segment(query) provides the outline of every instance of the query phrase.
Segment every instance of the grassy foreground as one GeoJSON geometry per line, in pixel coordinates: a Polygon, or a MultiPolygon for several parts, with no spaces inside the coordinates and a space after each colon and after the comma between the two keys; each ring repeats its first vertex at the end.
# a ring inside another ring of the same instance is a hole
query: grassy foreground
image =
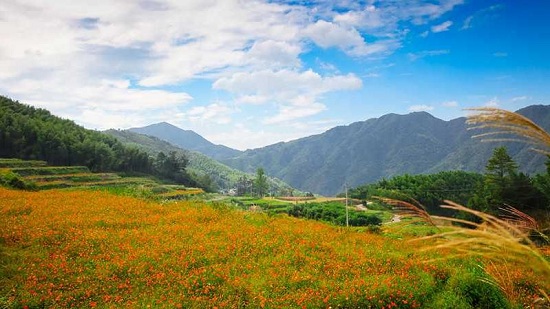
{"type": "Polygon", "coordinates": [[[0,308],[148,307],[187,308],[261,308],[420,308],[500,308],[528,304],[535,296],[536,286],[529,271],[516,268],[508,273],[518,284],[515,289],[520,295],[510,304],[499,288],[487,282],[488,277],[474,260],[443,260],[432,262],[436,253],[418,252],[418,243],[336,227],[319,222],[235,210],[221,204],[206,205],[202,203],[182,201],[164,204],[96,191],[59,191],[25,192],[0,188],[0,308]]]}

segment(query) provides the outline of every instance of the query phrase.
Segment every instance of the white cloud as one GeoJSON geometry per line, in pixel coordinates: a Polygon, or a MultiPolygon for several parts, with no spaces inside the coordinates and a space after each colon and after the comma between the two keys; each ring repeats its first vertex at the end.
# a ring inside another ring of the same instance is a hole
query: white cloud
{"type": "Polygon", "coordinates": [[[340,24],[356,27],[370,29],[376,29],[381,28],[387,26],[388,20],[383,18],[383,14],[385,13],[382,9],[378,9],[373,5],[368,5],[364,10],[352,11],[348,11],[344,13],[336,15],[334,18],[334,21],[340,24]]]}
{"type": "Polygon", "coordinates": [[[368,73],[362,76],[369,78],[377,78],[381,76],[379,73],[371,72],[369,73],[368,73]]]}
{"type": "Polygon", "coordinates": [[[442,23],[431,27],[431,31],[434,33],[444,32],[449,30],[449,27],[454,23],[451,21],[446,21],[442,23]]]}
{"type": "Polygon", "coordinates": [[[236,98],[236,103],[246,104],[255,105],[260,105],[265,103],[269,101],[269,97],[261,95],[243,95],[236,98]]]}
{"type": "Polygon", "coordinates": [[[503,8],[505,6],[502,4],[497,4],[480,10],[469,16],[465,19],[461,28],[461,30],[466,30],[474,27],[474,20],[476,24],[487,22],[487,20],[491,19],[495,13],[497,11],[503,8]]]}
{"type": "Polygon", "coordinates": [[[291,104],[285,105],[281,105],[279,109],[279,113],[277,115],[268,118],[264,120],[264,124],[272,124],[283,123],[313,115],[317,114],[322,111],[326,110],[326,105],[316,102],[315,103],[315,98],[308,96],[299,96],[292,99],[291,104]]]}
{"type": "Polygon", "coordinates": [[[448,54],[451,52],[448,50],[428,50],[426,51],[422,51],[414,53],[408,53],[407,55],[409,59],[409,60],[414,61],[426,57],[436,56],[448,54]]]}
{"type": "Polygon", "coordinates": [[[318,101],[319,97],[325,93],[335,91],[359,89],[362,85],[362,81],[353,74],[329,76],[324,77],[310,70],[301,72],[286,69],[277,71],[266,70],[247,73],[236,73],[231,76],[219,79],[213,84],[213,88],[227,91],[237,95],[237,102],[260,104],[273,101],[279,108],[278,114],[265,120],[264,123],[271,124],[287,121],[314,115],[326,109],[326,106],[318,101]]]}
{"type": "Polygon", "coordinates": [[[413,105],[408,108],[409,111],[414,112],[428,111],[432,111],[434,108],[433,106],[425,105],[413,105]]]}
{"type": "Polygon", "coordinates": [[[336,23],[328,22],[323,20],[319,20],[314,24],[308,26],[303,32],[305,36],[311,39],[314,43],[323,48],[337,47],[338,48],[353,56],[364,56],[387,52],[396,48],[400,45],[394,40],[383,40],[371,43],[367,43],[359,32],[354,27],[345,27],[336,23]]]}
{"type": "Polygon", "coordinates": [[[264,126],[260,128],[254,127],[256,121],[236,123],[231,129],[213,133],[203,133],[203,136],[213,143],[223,144],[236,149],[243,150],[262,147],[280,142],[286,142],[303,137],[321,133],[331,128],[340,123],[340,121],[326,119],[317,121],[303,121],[295,122],[290,124],[286,123],[275,124],[271,126],[264,126]]]}
{"type": "Polygon", "coordinates": [[[484,103],[484,106],[489,107],[499,107],[499,101],[497,97],[495,97],[493,98],[488,101],[484,103]]]}
{"type": "MultiPolygon", "coordinates": [[[[190,110],[183,111],[194,95],[202,99],[202,93],[189,85],[196,81],[205,82],[200,86],[229,91],[239,108],[255,108],[247,105],[273,104],[279,113],[263,121],[275,124],[317,114],[328,108],[323,101],[323,94],[335,91],[359,89],[362,85],[362,80],[352,74],[341,74],[338,67],[323,66],[333,75],[322,75],[310,69],[301,59],[315,44],[322,48],[336,48],[354,57],[383,57],[400,47],[411,24],[425,24],[438,18],[460,4],[463,0],[440,0],[436,4],[419,1],[389,2],[317,1],[310,5],[288,4],[283,1],[239,1],[169,0],[117,1],[105,0],[57,1],[20,0],[3,2],[0,33],[0,93],[40,107],[94,128],[137,126],[176,118],[197,121],[230,123],[236,107],[218,102],[204,105],[196,101],[190,110]]],[[[426,52],[415,57],[435,55],[426,52]]],[[[212,97],[203,101],[212,103],[212,97]]]]}
{"type": "Polygon", "coordinates": [[[461,29],[462,30],[466,30],[471,28],[472,26],[472,22],[474,18],[474,16],[472,15],[470,16],[469,16],[464,20],[463,25],[461,29]]]}
{"type": "Polygon", "coordinates": [[[458,105],[459,105],[457,101],[445,101],[447,102],[443,102],[441,105],[445,107],[450,107],[455,108],[453,107],[458,107],[458,105]]]}
{"type": "MultiPolygon", "coordinates": [[[[340,24],[351,26],[382,36],[390,36],[396,32],[399,32],[400,23],[409,21],[416,25],[424,24],[431,20],[435,20],[451,10],[456,6],[462,4],[464,0],[444,0],[437,3],[425,3],[421,1],[386,1],[388,2],[380,1],[376,3],[369,1],[359,8],[351,4],[342,6],[350,8],[349,10],[335,15],[333,21],[340,24]]],[[[358,2],[348,2],[356,4],[358,2]]]]}
{"type": "Polygon", "coordinates": [[[504,52],[497,52],[493,53],[493,56],[498,57],[507,57],[508,55],[508,53],[504,52]]]}
{"type": "Polygon", "coordinates": [[[236,73],[229,77],[223,77],[214,82],[213,89],[220,89],[243,95],[263,95],[272,98],[278,98],[284,100],[297,96],[303,93],[308,93],[316,95],[332,91],[340,90],[359,89],[362,84],[361,80],[352,74],[344,75],[339,75],[323,77],[317,73],[311,70],[300,72],[284,69],[279,71],[265,70],[247,73],[243,72],[236,73]]]}
{"type": "Polygon", "coordinates": [[[519,97],[514,97],[510,100],[513,102],[524,101],[530,99],[530,97],[526,96],[517,96],[519,97]]]}
{"type": "Polygon", "coordinates": [[[278,41],[269,40],[265,41],[255,42],[247,54],[247,58],[249,58],[252,63],[256,62],[265,67],[300,67],[300,61],[298,56],[302,51],[301,47],[296,44],[290,44],[286,42],[278,41]]]}
{"type": "Polygon", "coordinates": [[[226,104],[222,103],[213,103],[206,106],[198,106],[191,108],[188,112],[184,113],[184,117],[188,119],[193,122],[210,122],[218,124],[227,124],[231,122],[231,118],[230,116],[234,111],[231,107],[226,104]]]}

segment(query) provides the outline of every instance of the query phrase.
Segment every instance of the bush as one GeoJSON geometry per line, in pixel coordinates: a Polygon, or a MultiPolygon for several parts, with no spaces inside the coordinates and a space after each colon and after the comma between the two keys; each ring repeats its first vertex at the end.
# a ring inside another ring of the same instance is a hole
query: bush
{"type": "Polygon", "coordinates": [[[6,172],[0,173],[0,185],[3,186],[16,189],[27,190],[36,190],[37,188],[35,184],[31,182],[26,181],[18,175],[10,171],[6,172]]]}
{"type": "MultiPolygon", "coordinates": [[[[288,207],[287,212],[290,216],[298,217],[329,222],[337,225],[346,226],[346,221],[345,206],[340,203],[329,202],[327,203],[319,203],[297,204],[288,207]]],[[[349,224],[352,226],[379,226],[382,222],[381,218],[375,215],[368,215],[364,213],[353,210],[350,210],[348,214],[349,216],[349,224]]]]}
{"type": "Polygon", "coordinates": [[[489,278],[481,268],[475,268],[459,272],[450,278],[445,289],[446,291],[439,295],[434,300],[433,307],[442,308],[455,308],[459,307],[464,308],[510,308],[510,304],[507,301],[505,296],[499,288],[494,284],[490,284],[489,278]]]}

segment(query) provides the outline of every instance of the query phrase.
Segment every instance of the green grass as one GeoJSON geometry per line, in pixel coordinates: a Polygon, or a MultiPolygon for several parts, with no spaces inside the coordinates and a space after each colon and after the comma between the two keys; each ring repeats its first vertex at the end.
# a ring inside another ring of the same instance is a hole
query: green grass
{"type": "Polygon", "coordinates": [[[69,174],[86,173],[90,173],[90,171],[87,167],[83,166],[44,166],[42,167],[32,167],[14,168],[10,169],[15,173],[16,173],[24,177],[34,175],[56,175],[69,174]]]}
{"type": "Polygon", "coordinates": [[[64,181],[71,182],[79,183],[84,182],[95,182],[100,181],[113,180],[121,178],[120,176],[114,173],[78,173],[76,174],[70,173],[66,174],[42,175],[36,175],[26,176],[25,179],[36,182],[64,181]]]}
{"type": "Polygon", "coordinates": [[[24,160],[12,158],[0,158],[0,168],[13,168],[34,167],[38,167],[45,166],[48,164],[44,161],[32,160],[24,160]]]}

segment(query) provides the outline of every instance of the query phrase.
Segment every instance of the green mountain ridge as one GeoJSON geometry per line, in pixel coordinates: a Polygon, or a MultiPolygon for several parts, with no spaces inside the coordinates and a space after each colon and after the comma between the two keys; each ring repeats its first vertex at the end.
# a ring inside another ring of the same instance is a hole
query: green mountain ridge
{"type": "MultiPolygon", "coordinates": [[[[325,195],[333,195],[343,191],[345,182],[350,186],[355,186],[402,174],[425,174],[448,170],[458,170],[483,172],[486,163],[494,148],[503,145],[507,147],[511,156],[517,161],[523,171],[531,174],[545,170],[545,157],[530,150],[530,146],[523,143],[511,142],[498,142],[485,143],[471,137],[482,132],[468,129],[464,117],[446,121],[437,118],[426,112],[416,112],[405,115],[389,114],[380,117],[333,128],[323,133],[287,142],[281,142],[261,148],[247,150],[235,156],[235,151],[224,158],[222,154],[218,154],[219,161],[229,166],[251,174],[258,167],[263,167],[266,172],[303,191],[309,191],[325,195]]],[[[546,129],[550,129],[550,107],[539,105],[524,108],[518,111],[546,129]]],[[[155,135],[153,131],[141,130],[150,135],[155,135]]],[[[173,131],[173,138],[178,138],[177,131],[173,131]]],[[[185,139],[185,134],[180,134],[179,139],[185,139]]]]}
{"type": "MultiPolygon", "coordinates": [[[[114,137],[118,140],[125,144],[137,147],[142,150],[152,155],[155,155],[160,152],[168,153],[174,151],[187,157],[189,161],[186,171],[196,174],[199,178],[208,176],[216,184],[218,188],[226,190],[234,188],[238,182],[240,178],[245,177],[252,179],[256,176],[251,173],[248,173],[232,168],[217,161],[200,152],[183,149],[172,144],[157,137],[147,135],[128,130],[115,130],[111,129],[103,132],[114,137]]],[[[267,177],[272,190],[279,191],[290,187],[289,185],[278,179],[271,177],[267,177]]]]}
{"type": "Polygon", "coordinates": [[[127,131],[153,136],[170,143],[182,149],[200,152],[214,159],[219,160],[240,155],[241,151],[224,146],[214,144],[192,130],[184,130],[166,122],[163,122],[154,124],[139,128],[131,128],[127,131]]]}
{"type": "MultiPolygon", "coordinates": [[[[221,160],[225,164],[248,172],[252,166],[263,166],[267,172],[300,189],[327,195],[331,195],[342,192],[344,184],[355,186],[402,174],[425,174],[448,170],[458,170],[482,172],[494,148],[503,145],[507,147],[511,156],[517,161],[523,171],[531,174],[544,170],[545,156],[530,150],[531,146],[516,142],[495,142],[485,143],[471,137],[482,132],[468,129],[464,118],[459,118],[448,121],[441,120],[426,112],[417,112],[404,115],[388,114],[381,117],[334,128],[320,134],[284,143],[280,143],[261,148],[246,151],[238,157],[221,160]]],[[[550,129],[550,106],[530,106],[518,111],[546,129],[550,129]]]]}

